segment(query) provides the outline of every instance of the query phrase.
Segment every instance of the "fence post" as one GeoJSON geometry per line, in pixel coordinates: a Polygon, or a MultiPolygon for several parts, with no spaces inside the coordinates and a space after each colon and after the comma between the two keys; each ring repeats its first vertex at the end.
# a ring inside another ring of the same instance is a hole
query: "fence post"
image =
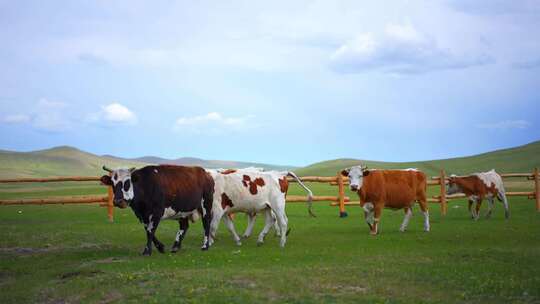
{"type": "Polygon", "coordinates": [[[540,212],[540,180],[539,171],[537,167],[536,169],[535,167],[533,175],[534,173],[535,189],[535,194],[536,208],[537,212],[540,212]]]}
{"type": "Polygon", "coordinates": [[[339,209],[340,214],[339,215],[341,218],[349,216],[345,210],[345,201],[344,186],[343,177],[339,171],[337,174],[338,191],[339,209]]]}
{"type": "Polygon", "coordinates": [[[112,186],[108,186],[108,195],[107,206],[108,218],[110,222],[113,222],[113,218],[114,208],[113,201],[114,195],[112,186]]]}
{"type": "Polygon", "coordinates": [[[440,181],[440,201],[441,215],[445,216],[447,212],[447,208],[446,189],[446,178],[444,169],[441,169],[440,172],[439,183],[440,181]]]}

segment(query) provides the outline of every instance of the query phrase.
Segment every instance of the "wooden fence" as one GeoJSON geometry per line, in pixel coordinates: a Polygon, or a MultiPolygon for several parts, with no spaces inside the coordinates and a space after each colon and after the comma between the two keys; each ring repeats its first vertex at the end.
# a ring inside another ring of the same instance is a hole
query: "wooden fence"
{"type": "MultiPolygon", "coordinates": [[[[101,207],[107,207],[108,220],[113,221],[113,212],[114,212],[112,187],[108,186],[108,195],[104,196],[89,196],[67,197],[43,199],[28,199],[0,200],[0,205],[36,205],[59,204],[94,204],[98,203],[101,207]]],[[[339,214],[341,218],[347,216],[345,205],[354,205],[359,206],[359,201],[352,201],[349,197],[345,196],[345,186],[348,185],[348,178],[343,176],[339,173],[333,177],[309,176],[301,177],[301,181],[308,182],[326,183],[338,187],[337,192],[337,196],[314,196],[312,201],[331,201],[330,206],[339,206],[339,214]]],[[[437,203],[441,205],[441,213],[446,216],[447,210],[447,204],[449,200],[466,197],[462,194],[452,195],[450,196],[446,195],[446,186],[448,179],[444,170],[441,170],[439,176],[433,177],[427,181],[427,186],[437,186],[439,189],[439,195],[428,198],[428,202],[433,203],[437,203]]],[[[512,178],[521,177],[534,182],[534,191],[510,192],[505,193],[508,196],[525,196],[536,201],[536,210],[540,212],[540,177],[538,167],[531,173],[514,173],[500,174],[504,178],[512,178]]],[[[75,176],[73,177],[29,178],[11,179],[0,179],[0,184],[5,183],[33,183],[66,182],[100,181],[100,177],[83,177],[75,176]]],[[[305,196],[288,195],[286,201],[291,203],[298,202],[305,202],[308,198],[305,196]]],[[[289,182],[295,182],[293,178],[289,178],[289,182]]]]}

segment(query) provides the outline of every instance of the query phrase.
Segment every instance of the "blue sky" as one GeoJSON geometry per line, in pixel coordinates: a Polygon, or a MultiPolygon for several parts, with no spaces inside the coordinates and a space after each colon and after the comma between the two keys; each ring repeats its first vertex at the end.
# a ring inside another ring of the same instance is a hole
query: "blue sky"
{"type": "Polygon", "coordinates": [[[173,158],[185,156],[296,165],[343,157],[390,161],[424,160],[469,155],[523,144],[540,139],[540,2],[487,0],[464,1],[272,1],[272,5],[262,1],[0,1],[0,149],[27,151],[59,145],[70,145],[95,153],[132,157],[151,155],[173,158]]]}

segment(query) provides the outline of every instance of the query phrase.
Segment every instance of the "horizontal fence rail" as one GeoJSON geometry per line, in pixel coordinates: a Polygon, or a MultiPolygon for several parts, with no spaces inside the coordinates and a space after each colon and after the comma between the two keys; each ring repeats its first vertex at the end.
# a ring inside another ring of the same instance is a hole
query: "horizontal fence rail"
{"type": "MultiPolygon", "coordinates": [[[[98,204],[103,207],[107,207],[109,220],[112,221],[114,212],[112,187],[108,186],[108,194],[105,196],[88,196],[64,197],[41,199],[22,199],[0,200],[0,205],[38,205],[61,204],[98,204]]],[[[340,217],[348,216],[344,206],[360,206],[360,201],[352,201],[349,197],[345,196],[345,187],[349,182],[349,178],[342,176],[339,171],[336,176],[311,176],[299,177],[304,182],[324,183],[338,187],[338,191],[337,196],[313,196],[312,200],[316,202],[323,201],[329,201],[331,206],[338,206],[340,217]]],[[[427,186],[439,186],[439,194],[428,198],[427,201],[431,203],[437,203],[441,205],[441,212],[444,216],[447,212],[447,204],[449,200],[465,198],[465,194],[446,195],[446,186],[448,179],[444,170],[441,170],[439,176],[432,177],[426,181],[427,186]]],[[[525,178],[530,181],[534,181],[534,191],[526,191],[506,192],[506,196],[524,196],[530,199],[536,199],[536,210],[540,212],[540,177],[538,167],[531,173],[506,173],[500,174],[502,178],[525,178]]],[[[60,182],[75,182],[100,181],[100,177],[90,176],[72,176],[68,177],[32,178],[22,178],[0,179],[0,184],[15,183],[37,183],[60,182]]],[[[290,203],[307,202],[308,196],[291,195],[287,195],[286,201],[290,203]]],[[[297,181],[289,176],[288,182],[295,182],[297,181]]]]}

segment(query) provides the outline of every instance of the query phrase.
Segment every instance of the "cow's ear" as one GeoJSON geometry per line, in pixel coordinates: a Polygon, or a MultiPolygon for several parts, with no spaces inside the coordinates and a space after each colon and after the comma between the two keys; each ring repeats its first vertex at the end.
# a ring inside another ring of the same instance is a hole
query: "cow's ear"
{"type": "Polygon", "coordinates": [[[110,176],[108,175],[103,175],[100,179],[100,180],[102,184],[112,186],[113,184],[113,183],[110,176]]]}
{"type": "Polygon", "coordinates": [[[347,177],[348,177],[350,169],[345,169],[341,171],[341,175],[347,177]]]}
{"type": "Polygon", "coordinates": [[[364,172],[363,170],[363,176],[365,177],[369,175],[370,173],[370,171],[369,170],[365,170],[364,172]]]}

